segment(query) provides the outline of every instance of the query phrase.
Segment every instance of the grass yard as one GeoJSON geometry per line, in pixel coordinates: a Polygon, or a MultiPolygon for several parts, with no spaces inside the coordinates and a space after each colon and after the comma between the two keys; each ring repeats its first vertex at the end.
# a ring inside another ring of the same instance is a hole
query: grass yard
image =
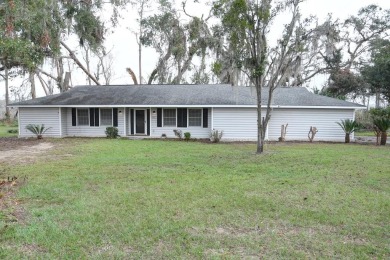
{"type": "Polygon", "coordinates": [[[375,131],[357,131],[353,134],[357,137],[374,137],[376,136],[374,132],[375,131]]]}
{"type": "Polygon", "coordinates": [[[32,164],[1,164],[0,179],[15,175],[23,182],[17,187],[15,202],[0,214],[0,258],[146,258],[150,259],[201,258],[223,259],[258,258],[318,258],[381,259],[390,258],[390,146],[385,146],[305,143],[271,144],[263,156],[254,155],[255,148],[254,144],[210,144],[191,142],[140,140],[64,139],[49,141],[55,144],[56,148],[32,164]]]}
{"type": "Polygon", "coordinates": [[[12,130],[18,130],[18,127],[16,126],[11,126],[5,125],[1,123],[0,124],[0,138],[3,137],[15,137],[19,134],[17,133],[10,133],[7,131],[12,130]]]}

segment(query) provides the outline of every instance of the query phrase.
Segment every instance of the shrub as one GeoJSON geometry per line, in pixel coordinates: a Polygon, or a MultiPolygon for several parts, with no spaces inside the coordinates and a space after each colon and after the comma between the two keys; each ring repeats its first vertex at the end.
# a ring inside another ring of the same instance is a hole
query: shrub
{"type": "Polygon", "coordinates": [[[43,125],[45,124],[38,125],[30,124],[26,126],[26,129],[31,132],[37,136],[37,139],[41,139],[43,138],[43,134],[50,129],[52,128],[50,127],[47,128],[43,125]]]}
{"type": "Polygon", "coordinates": [[[173,131],[176,137],[179,137],[177,138],[181,139],[183,138],[183,134],[181,130],[174,129],[173,131]]]}
{"type": "Polygon", "coordinates": [[[223,135],[223,130],[219,131],[220,130],[215,130],[213,129],[210,134],[210,141],[212,141],[214,143],[218,143],[221,139],[223,135]]]}
{"type": "Polygon", "coordinates": [[[189,132],[185,132],[184,134],[184,138],[187,142],[188,141],[191,139],[191,133],[189,132]]]}
{"type": "Polygon", "coordinates": [[[369,114],[370,112],[370,114],[374,120],[380,118],[385,118],[390,119],[390,107],[386,107],[388,108],[374,108],[370,109],[369,114]]]}
{"type": "Polygon", "coordinates": [[[14,129],[11,129],[6,132],[13,134],[19,133],[18,132],[18,130],[14,129]]]}
{"type": "Polygon", "coordinates": [[[359,124],[360,128],[359,130],[373,130],[372,127],[372,118],[370,112],[366,110],[357,110],[355,114],[355,121],[359,124]]]}
{"type": "Polygon", "coordinates": [[[105,133],[107,137],[107,138],[114,139],[118,137],[119,137],[118,130],[118,128],[114,127],[106,127],[106,129],[105,133]]]}

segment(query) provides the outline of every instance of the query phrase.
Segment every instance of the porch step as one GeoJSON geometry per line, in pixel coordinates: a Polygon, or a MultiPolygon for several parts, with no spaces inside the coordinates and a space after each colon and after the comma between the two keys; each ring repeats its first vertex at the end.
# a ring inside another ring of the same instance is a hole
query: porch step
{"type": "Polygon", "coordinates": [[[134,136],[129,136],[123,137],[128,139],[131,140],[139,140],[146,139],[150,139],[153,137],[142,135],[132,135],[134,136]]]}

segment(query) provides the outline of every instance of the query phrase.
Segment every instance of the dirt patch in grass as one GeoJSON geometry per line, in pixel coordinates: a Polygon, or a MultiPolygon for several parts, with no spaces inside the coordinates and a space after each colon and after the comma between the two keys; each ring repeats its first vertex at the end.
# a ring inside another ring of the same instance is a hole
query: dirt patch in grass
{"type": "Polygon", "coordinates": [[[41,141],[34,138],[27,138],[7,137],[0,137],[0,151],[7,151],[12,149],[16,149],[22,146],[31,146],[36,145],[36,144],[41,142],[41,141]]]}
{"type": "MultiPolygon", "coordinates": [[[[33,162],[37,159],[39,155],[53,148],[54,144],[44,141],[39,141],[35,139],[4,138],[3,138],[0,138],[0,212],[0,216],[5,222],[10,224],[15,222],[24,224],[26,217],[26,213],[22,205],[22,202],[15,197],[15,193],[20,186],[24,185],[27,179],[25,177],[15,176],[10,174],[10,167],[19,164],[28,164],[33,162]]],[[[7,228],[7,224],[6,226],[3,228],[7,228]]]]}
{"type": "Polygon", "coordinates": [[[25,244],[18,250],[20,251],[24,254],[31,256],[37,253],[45,253],[46,251],[46,249],[36,244],[25,244]]]}
{"type": "Polygon", "coordinates": [[[51,143],[47,142],[40,142],[36,140],[32,141],[28,139],[0,138],[0,162],[17,163],[28,163],[34,160],[38,155],[51,149],[55,146],[51,143]]]}
{"type": "Polygon", "coordinates": [[[317,234],[327,234],[338,231],[335,227],[318,225],[315,227],[304,227],[294,226],[281,223],[277,224],[263,226],[259,226],[251,228],[243,227],[227,227],[205,228],[201,228],[193,227],[188,230],[189,233],[196,236],[205,235],[214,237],[223,236],[235,237],[254,236],[262,236],[271,234],[275,234],[279,236],[294,236],[298,235],[303,234],[310,236],[317,234]]]}
{"type": "Polygon", "coordinates": [[[1,216],[6,222],[11,223],[16,222],[20,223],[24,223],[26,216],[25,212],[19,200],[15,199],[14,194],[17,188],[25,183],[26,179],[18,180],[17,177],[9,177],[6,179],[0,179],[0,208],[1,216]]]}

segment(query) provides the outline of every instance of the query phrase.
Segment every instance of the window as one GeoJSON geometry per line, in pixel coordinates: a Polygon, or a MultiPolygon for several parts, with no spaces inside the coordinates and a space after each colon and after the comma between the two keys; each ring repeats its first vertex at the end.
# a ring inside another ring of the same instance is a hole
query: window
{"type": "Polygon", "coordinates": [[[166,126],[172,126],[176,127],[176,109],[164,109],[163,112],[163,125],[166,126]]]}
{"type": "Polygon", "coordinates": [[[202,122],[202,110],[200,109],[189,109],[188,115],[188,125],[191,126],[201,126],[202,122]]]}
{"type": "Polygon", "coordinates": [[[77,109],[77,125],[83,126],[88,125],[89,125],[89,110],[87,109],[77,109]]]}
{"type": "Polygon", "coordinates": [[[100,120],[101,126],[112,126],[112,109],[100,109],[100,120]]]}

